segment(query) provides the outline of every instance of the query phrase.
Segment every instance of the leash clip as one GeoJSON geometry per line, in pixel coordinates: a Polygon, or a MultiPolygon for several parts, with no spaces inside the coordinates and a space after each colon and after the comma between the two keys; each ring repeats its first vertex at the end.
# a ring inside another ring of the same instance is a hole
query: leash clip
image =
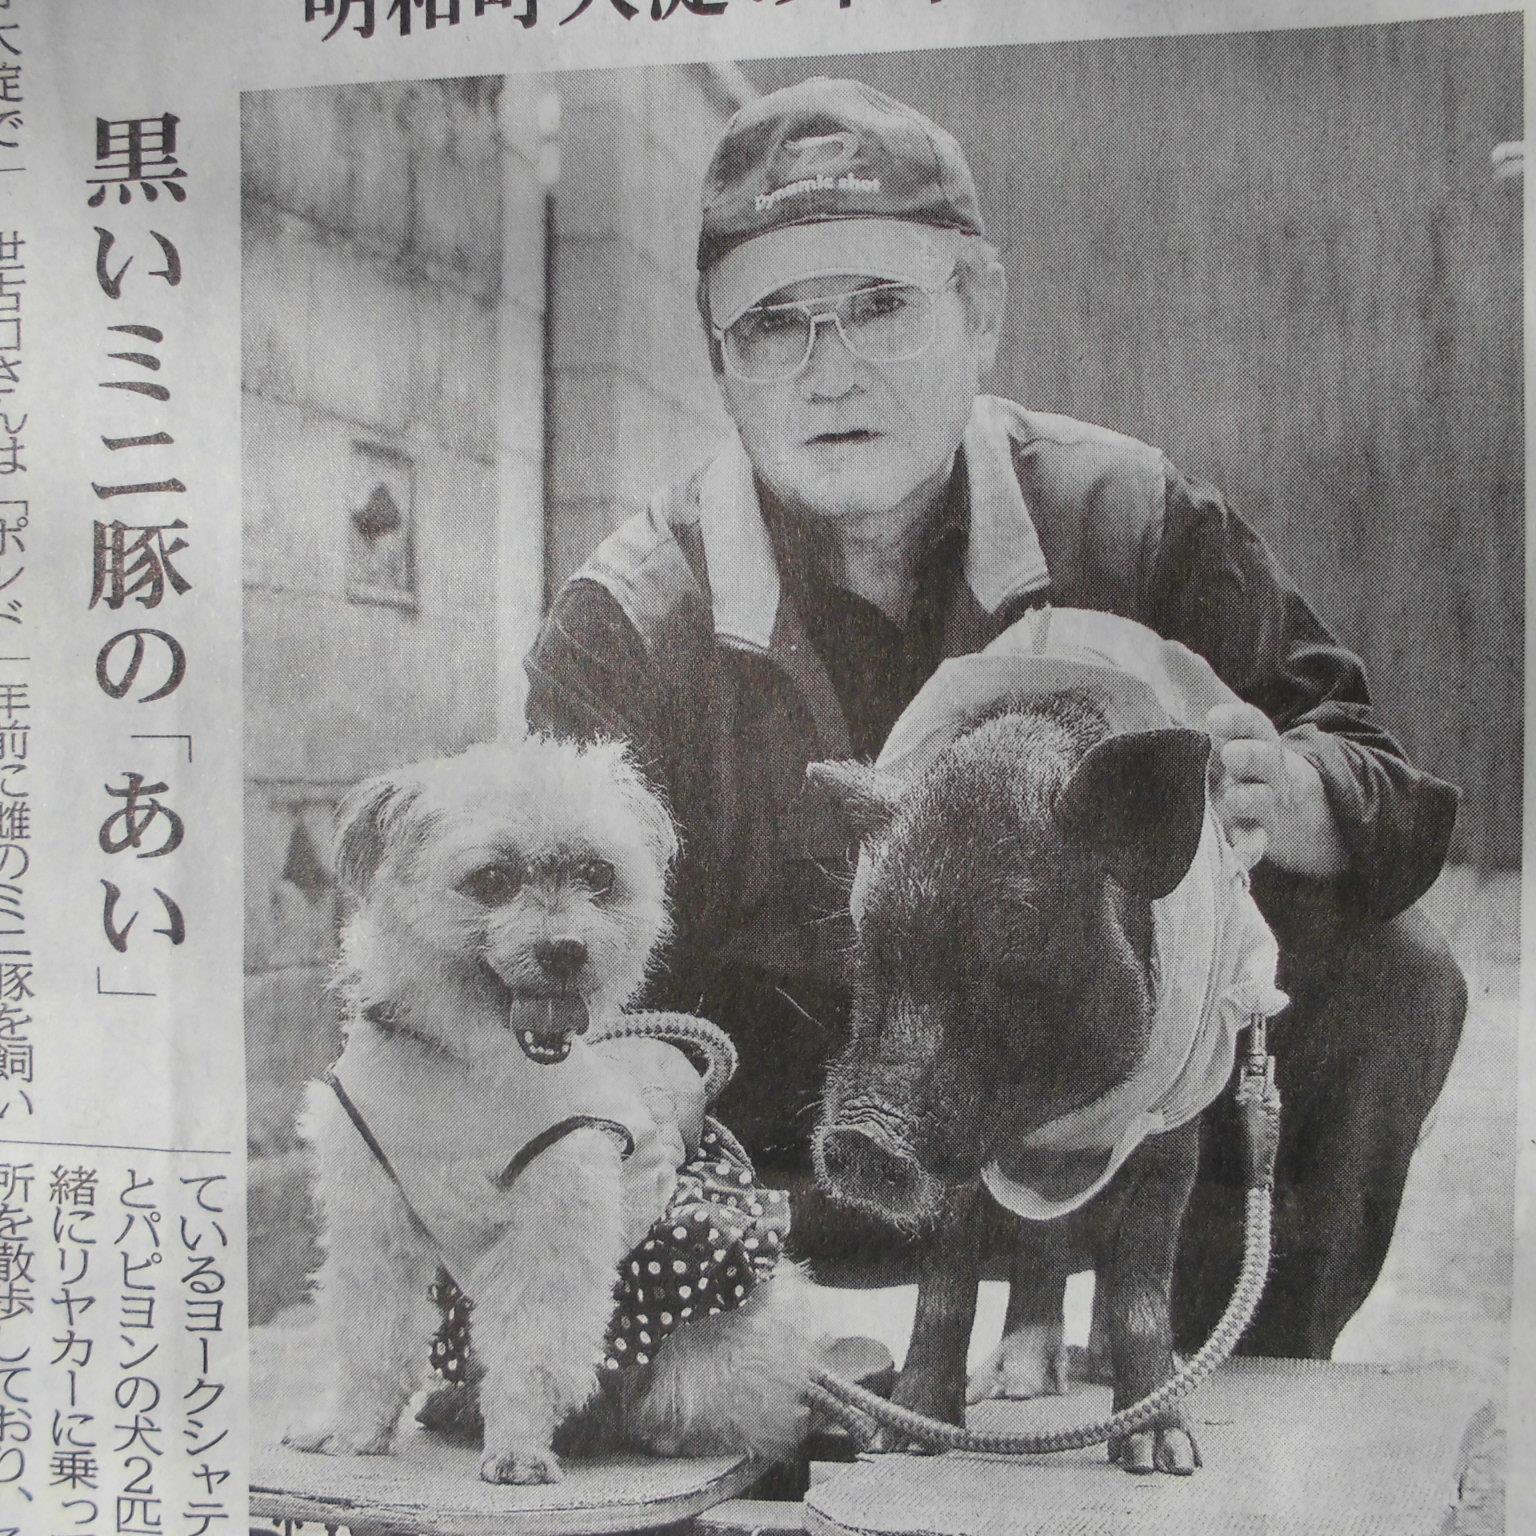
{"type": "Polygon", "coordinates": [[[1247,1025],[1247,1041],[1235,1095],[1243,1126],[1247,1158],[1246,1187],[1251,1190],[1272,1188],[1278,1150],[1281,1100],[1275,1081],[1275,1059],[1267,1051],[1267,1024],[1264,1015],[1255,1012],[1247,1025]]]}

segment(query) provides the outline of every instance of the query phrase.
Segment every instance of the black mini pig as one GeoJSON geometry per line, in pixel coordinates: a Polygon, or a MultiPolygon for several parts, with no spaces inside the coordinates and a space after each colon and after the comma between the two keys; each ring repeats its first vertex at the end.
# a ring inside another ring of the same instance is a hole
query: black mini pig
{"type": "MultiPolygon", "coordinates": [[[[997,1219],[980,1179],[988,1167],[1041,1188],[1085,1189],[1106,1157],[1098,1151],[1049,1153],[1023,1145],[1033,1131],[1125,1084],[1147,1055],[1155,998],[1152,901],[1173,892],[1194,860],[1204,828],[1209,737],[1182,727],[1112,735],[1091,694],[1075,690],[1008,703],[955,738],[912,784],[860,764],[813,764],[811,783],[836,798],[865,851],[853,898],[858,931],[850,1044],[829,1072],[815,1144],[818,1177],[834,1196],[929,1234],[912,1343],[894,1400],[952,1423],[964,1422],[965,1365],[985,1230],[997,1219]]],[[[1175,1245],[1197,1166],[1198,1120],[1144,1140],[1104,1188],[1085,1204],[1053,1221],[1021,1221],[998,1385],[1011,1397],[1063,1390],[1061,1323],[1065,1278],[1085,1266],[1096,1269],[1118,1410],[1160,1386],[1174,1371],[1169,1304],[1175,1245]]],[[[1132,1472],[1192,1473],[1200,1455],[1176,1408],[1151,1427],[1110,1445],[1110,1457],[1132,1472]]]]}

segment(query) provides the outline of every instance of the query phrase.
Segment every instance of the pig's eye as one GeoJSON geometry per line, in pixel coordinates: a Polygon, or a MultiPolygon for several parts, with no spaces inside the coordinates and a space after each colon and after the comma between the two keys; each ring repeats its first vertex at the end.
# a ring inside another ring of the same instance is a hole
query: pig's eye
{"type": "Polygon", "coordinates": [[[492,907],[506,904],[516,898],[522,887],[524,876],[519,866],[505,862],[496,862],[478,868],[461,880],[456,887],[457,891],[483,906],[492,907]]]}
{"type": "Polygon", "coordinates": [[[615,879],[615,871],[612,865],[606,861],[598,858],[588,858],[579,864],[575,872],[576,881],[587,888],[594,897],[604,897],[611,893],[615,879]]]}

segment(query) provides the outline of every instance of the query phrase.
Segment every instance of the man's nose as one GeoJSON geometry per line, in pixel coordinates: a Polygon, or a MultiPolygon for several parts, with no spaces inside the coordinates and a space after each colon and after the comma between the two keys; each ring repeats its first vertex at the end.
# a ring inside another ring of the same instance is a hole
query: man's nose
{"type": "Polygon", "coordinates": [[[800,378],[801,387],[809,398],[838,398],[850,392],[856,385],[861,362],[848,348],[833,314],[818,317],[813,329],[811,352],[800,378]]]}

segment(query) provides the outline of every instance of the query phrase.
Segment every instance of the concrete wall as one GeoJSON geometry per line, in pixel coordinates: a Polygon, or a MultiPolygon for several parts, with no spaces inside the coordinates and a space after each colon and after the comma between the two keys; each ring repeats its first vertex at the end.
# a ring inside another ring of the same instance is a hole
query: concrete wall
{"type": "Polygon", "coordinates": [[[493,736],[520,708],[518,658],[538,624],[543,585],[542,432],[543,191],[536,177],[535,97],[488,80],[250,93],[243,106],[244,457],[248,1119],[252,1170],[252,1309],[258,1320],[299,1295],[310,1252],[293,1121],[302,1082],[333,1059],[340,1037],[325,983],[334,948],[336,912],[328,875],[331,814],[341,793],[361,776],[493,736]],[[361,534],[354,514],[383,482],[404,521],[384,534],[361,534]]]}
{"type": "Polygon", "coordinates": [[[719,76],[701,67],[574,74],[561,77],[561,172],[555,195],[550,572],[553,591],[617,523],[644,504],[648,494],[684,475],[708,454],[727,426],[712,377],[694,300],[699,191],[709,155],[740,99],[719,76]]]}

